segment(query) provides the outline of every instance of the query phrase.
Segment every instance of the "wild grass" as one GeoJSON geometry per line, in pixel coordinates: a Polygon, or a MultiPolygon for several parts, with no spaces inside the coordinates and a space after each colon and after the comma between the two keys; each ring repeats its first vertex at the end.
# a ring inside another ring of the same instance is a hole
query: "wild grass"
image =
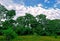
{"type": "Polygon", "coordinates": [[[60,36],[56,36],[58,37],[56,39],[55,36],[40,36],[30,35],[32,36],[26,35],[28,36],[19,36],[15,39],[11,40],[14,41],[60,41],[60,36]]]}
{"type": "MultiPolygon", "coordinates": [[[[60,41],[60,35],[59,37],[58,35],[56,39],[55,36],[40,36],[32,35],[29,35],[25,36],[19,36],[16,38],[10,41],[60,41]]],[[[4,36],[0,36],[0,41],[5,41],[7,40],[4,40],[4,36]]]]}

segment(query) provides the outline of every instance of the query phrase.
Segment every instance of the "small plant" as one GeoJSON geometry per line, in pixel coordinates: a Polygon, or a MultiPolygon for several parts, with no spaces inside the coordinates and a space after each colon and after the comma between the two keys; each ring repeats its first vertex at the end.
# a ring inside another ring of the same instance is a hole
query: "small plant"
{"type": "Polygon", "coordinates": [[[55,34],[55,38],[57,38],[57,34],[55,34]]]}

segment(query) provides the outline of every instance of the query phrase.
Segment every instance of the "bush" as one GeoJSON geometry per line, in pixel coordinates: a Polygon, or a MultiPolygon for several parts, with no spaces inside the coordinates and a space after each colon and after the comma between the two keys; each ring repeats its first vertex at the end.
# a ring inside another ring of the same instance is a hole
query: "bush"
{"type": "Polygon", "coordinates": [[[4,35],[6,40],[8,40],[8,41],[12,39],[16,38],[17,34],[16,35],[15,31],[12,30],[14,29],[10,28],[6,30],[3,30],[4,35]]]}
{"type": "Polygon", "coordinates": [[[21,26],[23,27],[19,26],[21,27],[16,27],[15,32],[19,35],[29,35],[33,33],[32,31],[33,30],[28,27],[25,27],[21,26]]]}

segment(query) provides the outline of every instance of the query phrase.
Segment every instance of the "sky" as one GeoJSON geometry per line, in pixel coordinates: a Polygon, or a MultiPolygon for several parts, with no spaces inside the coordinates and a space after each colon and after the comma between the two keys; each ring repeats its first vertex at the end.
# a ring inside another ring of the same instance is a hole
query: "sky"
{"type": "Polygon", "coordinates": [[[52,19],[60,19],[60,0],[0,0],[0,4],[1,4],[7,8],[9,10],[13,9],[16,10],[16,16],[13,18],[15,19],[20,16],[24,16],[26,14],[24,13],[29,13],[33,15],[34,16],[41,14],[45,14],[47,17],[45,18],[52,19]]]}

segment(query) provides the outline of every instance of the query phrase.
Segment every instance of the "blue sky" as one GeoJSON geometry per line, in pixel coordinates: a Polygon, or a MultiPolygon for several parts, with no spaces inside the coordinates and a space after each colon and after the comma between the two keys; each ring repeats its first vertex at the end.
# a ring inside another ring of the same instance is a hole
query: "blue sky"
{"type": "Polygon", "coordinates": [[[33,15],[34,16],[41,14],[45,14],[46,15],[48,19],[60,19],[60,0],[0,0],[0,4],[2,4],[4,6],[9,10],[13,9],[17,12],[16,13],[15,19],[20,16],[24,16],[26,14],[24,13],[29,13],[33,15]]]}
{"type": "MultiPolygon", "coordinates": [[[[27,6],[37,6],[38,4],[42,4],[43,6],[41,7],[49,9],[47,8],[55,8],[54,5],[58,2],[55,0],[12,0],[16,3],[19,4],[23,1],[24,5],[27,6]]],[[[59,8],[60,10],[60,3],[58,4],[57,4],[56,8],[59,8]]]]}

